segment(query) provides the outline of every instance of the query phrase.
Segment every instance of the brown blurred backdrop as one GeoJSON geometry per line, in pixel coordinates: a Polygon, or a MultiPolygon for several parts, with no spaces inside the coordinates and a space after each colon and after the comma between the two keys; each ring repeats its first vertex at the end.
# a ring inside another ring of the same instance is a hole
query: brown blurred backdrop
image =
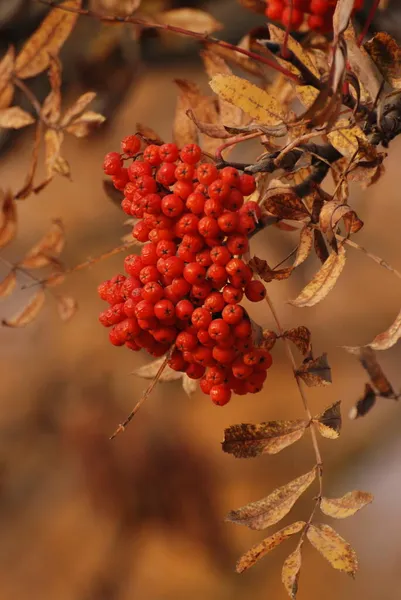
{"type": "MultiPolygon", "coordinates": [[[[103,306],[96,293],[97,284],[122,270],[122,254],[67,278],[61,289],[78,300],[80,309],[70,324],[61,324],[51,298],[37,321],[23,330],[1,329],[0,362],[1,391],[0,436],[0,597],[5,600],[204,600],[285,599],[279,572],[284,558],[292,551],[295,540],[287,542],[243,576],[234,574],[234,563],[241,553],[263,538],[263,532],[254,532],[222,522],[228,510],[257,499],[312,467],[314,458],[309,436],[276,456],[241,461],[222,453],[220,445],[224,428],[232,423],[302,417],[302,406],[282,347],[274,348],[274,364],[262,394],[236,398],[225,408],[216,408],[201,392],[188,399],[177,382],[160,385],[124,434],[111,443],[107,437],[135,403],[147,383],[130,373],[150,359],[111,346],[96,317],[103,306]]],[[[302,324],[311,328],[315,353],[328,352],[333,374],[333,386],[307,391],[315,414],[337,399],[343,400],[344,427],[339,441],[321,440],[325,466],[325,494],[337,497],[355,488],[375,493],[375,503],[347,521],[329,522],[355,547],[361,561],[356,582],[333,570],[312,548],[305,545],[299,600],[337,599],[396,600],[401,590],[401,482],[399,473],[401,408],[391,400],[379,400],[371,415],[352,423],[346,413],[361,393],[366,377],[359,364],[339,346],[364,344],[389,326],[399,310],[401,290],[398,280],[363,255],[349,249],[347,265],[334,292],[314,309],[295,309],[285,302],[294,297],[319,266],[312,258],[288,282],[270,284],[270,291],[286,328],[302,324]]],[[[102,188],[102,157],[107,151],[118,149],[120,138],[134,131],[137,121],[153,126],[165,139],[169,138],[175,103],[174,77],[193,79],[208,87],[197,61],[174,59],[166,65],[151,61],[139,70],[105,130],[87,141],[67,140],[64,153],[72,165],[73,182],[57,179],[41,194],[19,204],[19,234],[3,256],[14,261],[40,237],[55,216],[64,219],[68,243],[62,259],[70,266],[119,244],[125,216],[106,198],[102,188]]],[[[399,196],[401,141],[391,144],[384,178],[367,192],[354,188],[351,201],[366,225],[357,240],[399,268],[401,264],[399,233],[401,210],[399,196]]],[[[21,184],[30,158],[30,132],[11,140],[9,151],[2,154],[0,165],[1,186],[16,188],[21,184]]],[[[276,231],[256,237],[251,251],[275,264],[295,245],[293,235],[276,231]]],[[[400,347],[379,355],[382,364],[396,389],[400,389],[400,347]]],[[[17,292],[1,304],[1,317],[8,317],[24,304],[31,291],[17,292]]],[[[308,517],[313,493],[305,495],[284,522],[308,517]]],[[[274,327],[265,306],[252,306],[252,316],[265,327],[274,327]]],[[[70,83],[65,99],[73,98],[82,91],[79,83],[70,83]]]]}

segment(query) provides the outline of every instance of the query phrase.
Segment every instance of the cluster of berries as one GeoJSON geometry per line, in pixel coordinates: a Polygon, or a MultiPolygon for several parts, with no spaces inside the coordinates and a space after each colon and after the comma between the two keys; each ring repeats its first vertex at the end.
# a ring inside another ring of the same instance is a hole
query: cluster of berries
{"type": "Polygon", "coordinates": [[[211,162],[201,162],[201,148],[194,144],[185,145],[180,152],[176,144],[148,145],[141,153],[141,140],[136,136],[129,136],[122,141],[122,154],[114,152],[107,154],[104,161],[104,172],[111,177],[116,188],[123,191],[122,210],[138,219],[131,234],[143,244],[140,255],[130,255],[125,258],[124,266],[127,275],[118,275],[100,285],[98,289],[100,297],[111,305],[99,317],[101,323],[110,329],[110,342],[118,347],[124,345],[134,351],[144,349],[153,356],[161,356],[170,351],[169,367],[177,371],[184,372],[191,378],[200,380],[200,388],[218,405],[225,405],[230,399],[232,391],[238,394],[255,393],[261,390],[272,361],[270,353],[253,345],[251,321],[240,303],[244,295],[253,303],[262,300],[266,293],[262,283],[254,279],[251,270],[241,257],[248,249],[248,235],[256,229],[261,216],[259,204],[251,201],[243,202],[256,188],[254,178],[231,167],[218,169],[211,162]]]}
{"type": "MultiPolygon", "coordinates": [[[[285,27],[289,26],[291,30],[298,30],[305,21],[305,15],[308,15],[306,21],[308,29],[323,33],[328,33],[332,31],[332,26],[333,16],[336,6],[338,0],[292,0],[292,12],[291,9],[291,0],[266,0],[267,5],[265,13],[269,20],[281,22],[285,27]]],[[[364,0],[354,0],[354,12],[362,9],[364,0]]]]}

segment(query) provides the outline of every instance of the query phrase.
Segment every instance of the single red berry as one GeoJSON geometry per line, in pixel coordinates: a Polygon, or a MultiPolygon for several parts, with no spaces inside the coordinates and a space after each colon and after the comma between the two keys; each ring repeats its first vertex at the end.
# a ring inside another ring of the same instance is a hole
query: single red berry
{"type": "Polygon", "coordinates": [[[155,215],[160,214],[161,210],[161,196],[155,193],[150,193],[143,197],[141,204],[144,212],[155,215]]]}
{"type": "Polygon", "coordinates": [[[214,365],[209,367],[206,373],[205,378],[214,385],[218,385],[227,382],[227,369],[218,365],[214,365]]]}
{"type": "Polygon", "coordinates": [[[159,272],[156,266],[154,265],[149,265],[144,267],[143,267],[139,275],[139,279],[140,279],[143,285],[144,285],[149,282],[157,282],[159,278],[159,272]]]}
{"type": "Polygon", "coordinates": [[[122,168],[123,162],[119,153],[115,152],[111,152],[105,155],[103,165],[103,169],[106,175],[113,176],[119,174],[122,168]]]}
{"type": "Polygon", "coordinates": [[[173,279],[182,275],[184,268],[185,264],[183,260],[177,256],[172,256],[167,258],[164,262],[163,273],[169,277],[173,279]]]}
{"type": "Polygon", "coordinates": [[[128,215],[131,215],[132,200],[126,197],[125,196],[121,202],[121,207],[124,212],[128,215]]]}
{"type": "Polygon", "coordinates": [[[159,154],[161,158],[164,162],[171,163],[175,162],[178,158],[179,152],[178,148],[175,144],[171,143],[167,143],[162,145],[159,147],[159,154]]]}
{"type": "Polygon", "coordinates": [[[244,315],[244,309],[240,305],[236,304],[229,304],[222,310],[222,317],[224,321],[230,325],[236,325],[243,319],[244,315]]]}
{"type": "Polygon", "coordinates": [[[215,289],[219,289],[225,285],[227,281],[227,272],[224,266],[216,264],[212,264],[208,269],[206,274],[207,279],[211,281],[212,284],[215,289]]]}
{"type": "Polygon", "coordinates": [[[189,365],[187,369],[186,368],[186,373],[188,377],[195,380],[199,379],[204,375],[205,371],[205,366],[199,363],[196,363],[189,365]]]}
{"type": "Polygon", "coordinates": [[[138,321],[134,318],[127,318],[119,323],[115,326],[115,330],[119,338],[124,342],[134,340],[136,336],[140,333],[140,329],[138,321]]]}
{"type": "Polygon", "coordinates": [[[124,191],[125,188],[128,182],[129,182],[128,171],[126,168],[122,168],[120,172],[116,175],[113,176],[112,179],[114,187],[120,191],[124,191]]]}
{"type": "Polygon", "coordinates": [[[220,228],[223,232],[227,234],[231,234],[237,230],[239,222],[239,215],[235,212],[228,211],[221,214],[218,218],[218,224],[220,228]]]}
{"type": "Polygon", "coordinates": [[[212,291],[212,284],[208,281],[202,281],[193,285],[192,284],[190,295],[191,293],[191,299],[201,301],[205,300],[212,291]]]}
{"type": "Polygon", "coordinates": [[[233,347],[229,348],[223,348],[219,346],[214,346],[212,350],[213,357],[219,364],[228,365],[234,361],[236,357],[236,351],[233,347]]]}
{"type": "Polygon", "coordinates": [[[256,221],[254,216],[250,216],[245,214],[240,214],[239,217],[238,232],[244,235],[248,236],[253,232],[256,230],[257,225],[257,221],[256,221]]]}
{"type": "Polygon", "coordinates": [[[167,162],[163,162],[159,167],[157,171],[156,178],[157,181],[164,186],[168,187],[172,185],[176,181],[175,174],[175,168],[176,168],[174,164],[167,162]]]}
{"type": "Polygon", "coordinates": [[[136,193],[136,186],[134,182],[129,181],[126,185],[124,189],[124,193],[126,197],[130,199],[131,201],[133,200],[136,193]]]}
{"type": "Polygon", "coordinates": [[[191,213],[187,213],[182,216],[177,223],[175,229],[177,236],[183,238],[187,234],[198,234],[198,229],[199,219],[196,215],[191,213]]]}
{"type": "Polygon", "coordinates": [[[192,285],[205,280],[206,272],[205,268],[198,263],[194,262],[185,265],[183,272],[183,275],[186,280],[187,281],[192,284],[192,285]]]}
{"type": "Polygon", "coordinates": [[[209,395],[210,391],[213,386],[213,384],[206,379],[205,380],[205,376],[204,376],[200,379],[199,384],[201,389],[204,394],[209,395]]]}
{"type": "Polygon", "coordinates": [[[197,144],[187,144],[181,149],[180,153],[180,157],[182,161],[193,165],[197,163],[200,159],[202,154],[201,149],[197,144]]]}
{"type": "Polygon", "coordinates": [[[247,336],[242,338],[240,337],[237,338],[235,344],[235,348],[239,351],[241,355],[243,355],[249,352],[254,349],[252,338],[250,334],[247,336]]]}
{"type": "Polygon", "coordinates": [[[237,169],[233,167],[227,166],[229,167],[225,167],[221,170],[220,171],[219,175],[221,179],[227,183],[230,187],[238,187],[240,182],[240,175],[237,169]]]}
{"type": "Polygon", "coordinates": [[[270,368],[272,366],[273,360],[271,353],[266,350],[262,349],[258,349],[257,351],[258,359],[256,366],[259,369],[266,370],[270,368]]]}
{"type": "Polygon", "coordinates": [[[205,249],[196,254],[196,261],[204,267],[206,267],[210,266],[213,262],[211,255],[211,251],[209,249],[205,249]]]}
{"type": "Polygon", "coordinates": [[[224,206],[227,210],[231,211],[235,211],[239,210],[242,206],[244,202],[244,198],[242,193],[239,189],[233,188],[230,192],[228,196],[224,202],[224,206]]]}
{"type": "Polygon", "coordinates": [[[166,299],[170,301],[173,305],[177,305],[178,301],[182,299],[182,295],[177,294],[174,290],[172,286],[173,285],[167,285],[164,289],[164,295],[166,299]]]}
{"type": "Polygon", "coordinates": [[[192,192],[186,200],[186,206],[190,211],[196,215],[200,215],[204,213],[205,198],[203,194],[196,192],[192,192]]]}
{"type": "Polygon", "coordinates": [[[184,371],[186,367],[186,363],[181,352],[175,349],[172,353],[172,354],[168,362],[168,366],[174,370],[177,371],[184,371]]]}
{"type": "Polygon", "coordinates": [[[228,250],[225,246],[216,246],[211,249],[210,254],[211,259],[216,265],[224,266],[231,260],[232,256],[228,250]]]}
{"type": "Polygon", "coordinates": [[[125,300],[129,298],[134,290],[138,288],[142,288],[142,284],[139,278],[135,277],[128,277],[124,282],[121,287],[121,294],[124,299],[125,300]]]}
{"type": "Polygon", "coordinates": [[[230,187],[226,182],[221,179],[215,179],[208,187],[208,193],[210,198],[223,202],[229,197],[231,191],[230,187]]]}
{"type": "Polygon", "coordinates": [[[206,200],[205,204],[204,205],[204,212],[206,216],[208,216],[212,217],[216,219],[222,214],[223,210],[223,205],[221,201],[213,199],[209,198],[211,199],[206,200]]]}
{"type": "Polygon", "coordinates": [[[269,2],[265,11],[265,13],[268,18],[269,19],[273,21],[280,21],[281,19],[284,8],[284,4],[279,0],[269,0],[269,2]]]}
{"type": "Polygon", "coordinates": [[[176,348],[181,351],[186,351],[190,352],[196,348],[198,341],[196,336],[191,334],[186,331],[181,331],[178,335],[176,339],[176,348]]]}
{"type": "Polygon", "coordinates": [[[226,405],[230,401],[231,397],[231,391],[227,384],[220,384],[211,388],[210,392],[210,396],[214,404],[221,406],[226,405]]]}
{"type": "Polygon", "coordinates": [[[192,314],[191,319],[192,324],[198,329],[207,329],[212,321],[212,316],[210,312],[205,308],[201,307],[195,309],[192,314]]]}
{"type": "Polygon", "coordinates": [[[191,284],[186,281],[183,277],[177,277],[179,278],[174,278],[171,285],[173,292],[178,295],[177,296],[182,298],[188,294],[191,288],[191,284]]]}
{"type": "Polygon", "coordinates": [[[177,256],[181,259],[187,263],[194,262],[196,261],[196,255],[195,253],[191,251],[191,249],[186,246],[182,244],[180,244],[177,251],[177,256]]]}
{"type": "Polygon", "coordinates": [[[234,275],[240,275],[244,274],[247,270],[248,268],[247,266],[242,259],[238,258],[232,258],[226,265],[225,267],[228,274],[229,275],[233,276],[234,275]]]}
{"type": "Polygon", "coordinates": [[[198,226],[198,230],[201,236],[205,238],[212,238],[218,235],[220,230],[216,219],[209,217],[205,216],[199,220],[198,226]]]}
{"type": "Polygon", "coordinates": [[[223,296],[221,292],[212,292],[206,299],[203,306],[213,313],[219,313],[224,309],[225,303],[223,296]]]}
{"type": "Polygon", "coordinates": [[[141,257],[142,261],[145,266],[147,265],[156,264],[158,257],[156,251],[156,244],[150,243],[146,243],[141,249],[141,257]]]}
{"type": "Polygon", "coordinates": [[[252,194],[256,189],[256,182],[254,176],[249,174],[244,173],[240,177],[240,183],[239,188],[241,192],[244,196],[248,196],[252,194]]]}
{"type": "Polygon", "coordinates": [[[243,380],[247,378],[253,373],[253,367],[246,364],[245,364],[242,358],[240,357],[239,357],[233,362],[232,367],[232,372],[234,376],[238,379],[242,379],[243,380]]]}
{"type": "Polygon", "coordinates": [[[148,163],[141,161],[134,161],[128,168],[128,175],[131,182],[136,183],[137,179],[145,175],[150,176],[152,175],[152,167],[148,163]]]}
{"type": "Polygon", "coordinates": [[[176,254],[177,248],[176,244],[173,241],[169,240],[162,240],[157,243],[156,248],[156,254],[158,258],[163,258],[165,259],[176,254]]]}
{"type": "Polygon", "coordinates": [[[194,176],[195,170],[194,166],[190,164],[183,162],[184,163],[179,163],[175,170],[175,176],[178,182],[179,181],[188,181],[192,182],[194,176]]]}
{"type": "MultiPolygon", "coordinates": [[[[300,10],[293,7],[292,12],[290,7],[284,8],[281,18],[281,22],[285,27],[289,26],[293,30],[297,30],[302,25],[304,18],[304,13],[300,10]]],[[[248,195],[247,193],[243,195],[248,195]]]]}
{"type": "Polygon", "coordinates": [[[126,137],[122,140],[121,145],[122,152],[129,156],[132,156],[138,152],[139,152],[141,146],[141,142],[139,138],[135,135],[131,135],[126,137]]]}
{"type": "Polygon", "coordinates": [[[218,178],[218,171],[214,164],[208,163],[202,163],[198,165],[196,171],[196,175],[199,182],[204,185],[208,186],[214,181],[218,178]]]}
{"type": "Polygon", "coordinates": [[[145,284],[142,290],[142,298],[145,300],[150,302],[154,304],[162,299],[164,295],[164,291],[162,286],[158,283],[154,281],[145,284]]]}
{"type": "Polygon", "coordinates": [[[234,235],[227,238],[227,247],[230,252],[234,255],[241,255],[246,253],[249,249],[249,243],[247,237],[243,235],[234,235]]]}
{"type": "Polygon", "coordinates": [[[188,300],[186,299],[181,299],[177,304],[175,308],[176,316],[180,319],[185,321],[190,320],[192,315],[194,311],[194,307],[192,303],[188,300]]]}
{"type": "Polygon", "coordinates": [[[184,208],[184,204],[181,198],[174,194],[168,194],[162,199],[161,204],[161,208],[163,213],[167,216],[171,218],[175,218],[179,216],[183,212],[184,208]]]}
{"type": "MultiPolygon", "coordinates": [[[[175,308],[173,303],[166,298],[157,302],[154,306],[154,314],[159,320],[164,321],[169,319],[175,316],[175,308]]],[[[165,295],[166,293],[167,287],[165,290],[165,295]]]]}
{"type": "Polygon", "coordinates": [[[129,342],[125,342],[125,347],[133,351],[137,351],[141,350],[140,346],[137,345],[135,341],[127,341],[129,342]]]}
{"type": "Polygon", "coordinates": [[[235,337],[240,338],[246,338],[250,337],[252,333],[252,329],[250,321],[246,319],[242,319],[238,324],[234,326],[233,331],[235,337]]]}
{"type": "Polygon", "coordinates": [[[147,146],[144,151],[143,156],[144,161],[148,162],[151,166],[159,166],[162,161],[162,160],[159,153],[159,146],[150,144],[152,145],[147,146]]]}
{"type": "Polygon", "coordinates": [[[243,297],[243,293],[241,289],[235,288],[235,287],[231,285],[226,285],[228,286],[225,286],[222,293],[223,293],[223,297],[224,301],[228,304],[237,304],[241,301],[243,297]]]}
{"type": "Polygon", "coordinates": [[[149,301],[143,300],[139,302],[138,303],[135,308],[135,315],[138,320],[143,319],[149,319],[154,316],[154,304],[149,301]]]}
{"type": "Polygon", "coordinates": [[[254,302],[258,302],[262,300],[266,297],[266,291],[265,287],[262,282],[255,280],[251,280],[246,286],[244,291],[246,296],[250,301],[254,302]]]}
{"type": "Polygon", "coordinates": [[[330,5],[327,1],[328,0],[311,0],[310,5],[310,13],[317,15],[322,16],[329,12],[332,7],[330,5]]]}
{"type": "Polygon", "coordinates": [[[134,238],[141,242],[146,242],[148,239],[148,237],[150,230],[146,225],[144,222],[140,221],[140,222],[136,223],[134,227],[133,226],[132,234],[134,238]]]}
{"type": "Polygon", "coordinates": [[[194,189],[193,183],[188,181],[184,181],[180,180],[182,181],[177,181],[173,188],[174,194],[175,194],[185,201],[193,192],[193,187],[194,189]]]}
{"type": "Polygon", "coordinates": [[[230,334],[230,328],[228,324],[222,319],[214,319],[210,324],[208,328],[208,332],[211,338],[217,341],[227,338],[230,334]]]}
{"type": "Polygon", "coordinates": [[[177,330],[172,327],[160,327],[153,331],[153,336],[156,341],[160,343],[167,344],[172,344],[177,336],[177,330]]]}
{"type": "Polygon", "coordinates": [[[118,329],[116,332],[116,326],[109,330],[109,341],[115,346],[123,346],[125,342],[121,340],[118,334],[118,329]]]}
{"type": "Polygon", "coordinates": [[[212,354],[212,349],[209,347],[207,347],[200,345],[193,351],[193,357],[196,363],[198,363],[205,367],[209,367],[216,364],[212,354]]]}
{"type": "Polygon", "coordinates": [[[266,378],[266,372],[254,372],[247,378],[246,382],[246,391],[249,393],[257,393],[261,391],[263,387],[263,384],[266,378]]]}

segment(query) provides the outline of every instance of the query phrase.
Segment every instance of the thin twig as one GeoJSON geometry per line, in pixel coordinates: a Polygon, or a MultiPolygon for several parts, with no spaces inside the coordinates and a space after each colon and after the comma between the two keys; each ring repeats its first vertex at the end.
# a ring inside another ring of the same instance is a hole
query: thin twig
{"type": "Polygon", "coordinates": [[[171,25],[148,21],[141,18],[130,16],[115,16],[103,15],[89,9],[81,9],[68,6],[60,6],[53,0],[36,0],[39,2],[51,8],[56,8],[72,13],[99,19],[104,22],[113,23],[131,24],[148,29],[157,29],[167,31],[199,40],[200,42],[218,46],[243,55],[256,61],[262,63],[279,72],[299,84],[304,83],[295,74],[271,59],[209,35],[171,25]]]}
{"type": "Polygon", "coordinates": [[[222,155],[223,150],[233,146],[244,141],[250,140],[264,135],[263,132],[253,132],[248,134],[235,136],[236,137],[231,138],[224,143],[216,149],[215,155],[215,159],[218,161],[226,162],[225,161],[222,155]]]}

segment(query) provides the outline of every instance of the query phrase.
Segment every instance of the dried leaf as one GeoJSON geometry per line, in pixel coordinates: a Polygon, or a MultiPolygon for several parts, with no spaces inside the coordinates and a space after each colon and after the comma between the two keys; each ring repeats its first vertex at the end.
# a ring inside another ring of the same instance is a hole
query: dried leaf
{"type": "Polygon", "coordinates": [[[292,264],[293,268],[297,267],[305,261],[308,257],[312,249],[313,245],[314,235],[313,230],[310,226],[306,225],[301,231],[300,236],[299,243],[294,263],[292,264]]]}
{"type": "Polygon", "coordinates": [[[281,105],[274,97],[262,89],[246,80],[234,75],[215,75],[209,83],[214,92],[219,95],[222,99],[239,108],[254,119],[264,124],[275,125],[279,123],[283,120],[283,114],[281,105]]]}
{"type": "Polygon", "coordinates": [[[237,573],[241,573],[253,566],[258,561],[275,548],[293,535],[301,531],[305,525],[305,521],[299,521],[283,528],[253,547],[242,556],[237,563],[236,568],[237,573]]]}
{"type": "Polygon", "coordinates": [[[313,418],[313,420],[322,436],[329,439],[335,439],[339,437],[341,429],[342,422],[340,406],[341,406],[341,401],[337,401],[326,409],[323,413],[313,418]]]}
{"type": "Polygon", "coordinates": [[[364,48],[359,46],[356,37],[355,30],[350,22],[344,34],[347,47],[347,57],[353,73],[358,79],[362,90],[361,97],[363,102],[369,101],[375,102],[380,92],[382,80],[382,77],[379,70],[369,55],[364,48]]]}
{"type": "Polygon", "coordinates": [[[280,190],[274,189],[268,190],[263,200],[263,205],[267,212],[282,219],[302,220],[309,216],[309,213],[302,201],[292,190],[284,188],[280,190]]]}
{"type": "Polygon", "coordinates": [[[364,347],[343,347],[350,353],[357,355],[363,367],[368,373],[373,385],[379,392],[381,396],[388,397],[395,397],[394,391],[390,383],[381,368],[377,360],[376,354],[372,348],[368,346],[364,347]]]}
{"type": "Polygon", "coordinates": [[[0,200],[2,205],[1,210],[0,233],[0,248],[6,246],[15,236],[17,229],[17,216],[15,200],[11,192],[4,192],[0,190],[0,200]]]}
{"type": "Polygon", "coordinates": [[[328,259],[329,255],[326,244],[324,238],[322,234],[319,230],[315,229],[314,232],[314,249],[317,256],[323,265],[328,259]]]}
{"type": "Polygon", "coordinates": [[[68,125],[77,117],[84,111],[88,104],[92,102],[96,96],[96,92],[86,92],[79,97],[76,101],[65,113],[60,123],[61,127],[63,128],[68,125]]]}
{"type": "Polygon", "coordinates": [[[393,323],[385,332],[378,334],[370,344],[367,344],[374,350],[386,350],[392,347],[397,343],[401,336],[401,310],[398,314],[396,319],[393,323]]]}
{"type": "Polygon", "coordinates": [[[365,389],[363,397],[359,399],[355,405],[351,409],[348,417],[352,420],[364,416],[372,409],[376,402],[376,394],[374,390],[368,382],[365,386],[365,389]]]}
{"type": "Polygon", "coordinates": [[[23,110],[17,106],[12,107],[0,110],[0,128],[15,129],[20,129],[29,125],[35,122],[34,117],[29,113],[23,110]]]}
{"type": "Polygon", "coordinates": [[[306,286],[295,300],[290,301],[290,304],[299,307],[309,307],[313,306],[325,298],[335,285],[344,267],[346,256],[345,251],[343,247],[339,247],[338,253],[332,253],[308,285],[306,286]]]}
{"type": "Polygon", "coordinates": [[[358,568],[358,564],[356,554],[350,545],[333,529],[329,525],[323,524],[310,525],[307,531],[307,536],[310,542],[335,569],[346,572],[354,576],[358,568]]]}
{"type": "Polygon", "coordinates": [[[298,588],[298,582],[300,573],[301,565],[301,548],[298,546],[295,551],[288,556],[283,565],[282,572],[282,581],[287,592],[292,600],[295,600],[297,594],[298,588]]]}
{"type": "Polygon", "coordinates": [[[51,91],[44,101],[41,113],[50,123],[57,123],[60,117],[61,107],[61,72],[62,68],[60,60],[55,56],[49,56],[49,79],[51,87],[51,91]]]}
{"type": "Polygon", "coordinates": [[[195,393],[198,387],[198,381],[193,379],[192,379],[185,374],[183,374],[182,379],[182,384],[184,392],[190,397],[195,393]]]}
{"type": "Polygon", "coordinates": [[[193,121],[187,116],[187,111],[195,108],[201,104],[203,97],[197,85],[187,80],[174,80],[179,88],[179,93],[177,99],[176,111],[173,126],[173,139],[176,144],[181,147],[189,143],[198,143],[198,132],[197,127],[193,121]]]}
{"type": "Polygon", "coordinates": [[[78,308],[78,304],[76,300],[72,297],[66,296],[57,296],[57,307],[58,313],[62,321],[66,322],[70,320],[75,314],[78,308]]]}
{"type": "Polygon", "coordinates": [[[370,493],[359,491],[352,491],[339,498],[330,498],[322,497],[320,504],[320,508],[323,513],[331,517],[339,519],[346,518],[353,515],[365,506],[373,501],[373,497],[370,493]]]}
{"type": "Polygon", "coordinates": [[[63,224],[61,220],[54,220],[49,230],[39,242],[32,247],[19,264],[19,266],[28,269],[32,269],[44,267],[55,263],[57,258],[61,253],[65,244],[65,234],[63,224]]]}
{"type": "Polygon", "coordinates": [[[300,326],[283,332],[283,337],[290,340],[291,342],[295,344],[299,351],[304,355],[310,353],[311,349],[311,333],[309,329],[304,326],[300,326]]]}
{"type": "Polygon", "coordinates": [[[48,179],[51,179],[55,173],[59,174],[66,177],[70,177],[70,168],[68,162],[60,155],[62,143],[64,139],[64,135],[63,131],[52,129],[48,129],[45,134],[46,156],[46,166],[48,179]]]}
{"type": "Polygon", "coordinates": [[[26,307],[18,314],[10,319],[6,319],[2,321],[2,326],[13,327],[21,327],[25,326],[29,324],[36,318],[43,306],[45,301],[45,294],[43,289],[40,289],[36,294],[30,301],[26,307]]]}
{"type": "Polygon", "coordinates": [[[272,270],[266,261],[255,256],[248,261],[248,264],[254,272],[258,274],[261,279],[266,282],[270,282],[274,280],[283,280],[288,278],[291,274],[293,269],[290,267],[282,269],[272,270]]]}
{"type": "Polygon", "coordinates": [[[222,29],[222,24],[216,20],[213,16],[203,10],[192,8],[178,8],[159,13],[156,16],[156,20],[160,23],[177,27],[185,28],[195,32],[207,35],[222,29]]]}
{"type": "Polygon", "coordinates": [[[343,218],[347,235],[351,233],[355,233],[361,229],[363,225],[363,223],[358,217],[348,204],[339,203],[334,200],[324,203],[319,216],[320,228],[322,232],[326,233],[326,237],[335,250],[337,250],[337,244],[335,236],[335,232],[341,219],[343,218]]]}
{"type": "Polygon", "coordinates": [[[278,337],[276,333],[274,331],[268,330],[264,330],[262,334],[262,340],[260,346],[262,348],[269,351],[273,348],[276,342],[278,337]]]}
{"type": "Polygon", "coordinates": [[[10,46],[7,52],[2,58],[0,62],[0,109],[8,108],[12,100],[14,93],[14,85],[11,81],[12,76],[14,68],[15,58],[15,51],[13,46],[10,46]]]}
{"type": "MultiPolygon", "coordinates": [[[[165,356],[156,360],[133,371],[134,374],[145,379],[154,379],[165,360],[165,356]]],[[[168,382],[177,380],[181,379],[183,374],[172,369],[167,365],[164,369],[159,379],[160,382],[168,382]]]]}
{"type": "Polygon", "coordinates": [[[35,76],[45,70],[49,64],[49,55],[56,55],[70,34],[77,20],[78,14],[62,10],[63,7],[74,8],[81,8],[81,0],[69,0],[60,5],[60,8],[55,8],[51,10],[34,33],[26,42],[19,53],[16,60],[15,71],[16,75],[22,79],[35,76]]]}
{"type": "Polygon", "coordinates": [[[308,422],[304,420],[295,420],[293,421],[271,421],[258,424],[243,424],[233,425],[225,429],[222,447],[223,451],[227,453],[232,454],[237,458],[249,458],[258,456],[262,454],[276,454],[302,437],[307,426],[308,422]]]}
{"type": "Polygon", "coordinates": [[[353,157],[360,147],[359,143],[360,139],[365,144],[369,145],[368,139],[362,131],[357,125],[351,127],[349,121],[343,119],[335,124],[335,131],[328,133],[328,137],[332,145],[344,156],[348,158],[353,157]]]}
{"type": "Polygon", "coordinates": [[[0,298],[4,298],[10,295],[14,290],[16,286],[17,281],[16,274],[14,270],[13,270],[1,281],[0,282],[0,298]]]}
{"type": "Polygon", "coordinates": [[[333,28],[334,36],[335,40],[345,31],[349,23],[354,6],[354,0],[339,0],[336,5],[335,11],[333,17],[333,28]]]}
{"type": "Polygon", "coordinates": [[[297,369],[296,374],[298,376],[310,387],[315,386],[327,385],[332,382],[331,375],[331,369],[328,363],[327,354],[325,353],[315,359],[307,357],[303,362],[301,366],[297,369]]]}
{"type": "Polygon", "coordinates": [[[364,44],[364,48],[368,53],[380,71],[385,80],[395,89],[401,89],[401,50],[396,41],[387,32],[379,32],[374,35],[372,39],[368,41],[364,44]]]}
{"type": "Polygon", "coordinates": [[[311,471],[275,490],[267,497],[230,512],[225,519],[237,524],[245,525],[251,529],[262,530],[280,521],[283,517],[287,515],[297,500],[313,482],[316,476],[316,470],[314,467],[311,471]]]}
{"type": "Polygon", "coordinates": [[[65,127],[66,131],[71,134],[78,138],[83,138],[89,135],[101,125],[105,122],[106,118],[102,114],[91,111],[87,111],[82,114],[77,118],[69,125],[65,127]]]}
{"type": "Polygon", "coordinates": [[[189,118],[193,121],[201,133],[213,138],[221,139],[221,140],[230,138],[231,136],[223,125],[218,123],[210,123],[199,120],[190,108],[186,113],[189,118]]]}
{"type": "Polygon", "coordinates": [[[136,126],[137,132],[146,142],[151,144],[160,145],[164,144],[164,140],[151,128],[141,123],[137,123],[136,126]]]}

